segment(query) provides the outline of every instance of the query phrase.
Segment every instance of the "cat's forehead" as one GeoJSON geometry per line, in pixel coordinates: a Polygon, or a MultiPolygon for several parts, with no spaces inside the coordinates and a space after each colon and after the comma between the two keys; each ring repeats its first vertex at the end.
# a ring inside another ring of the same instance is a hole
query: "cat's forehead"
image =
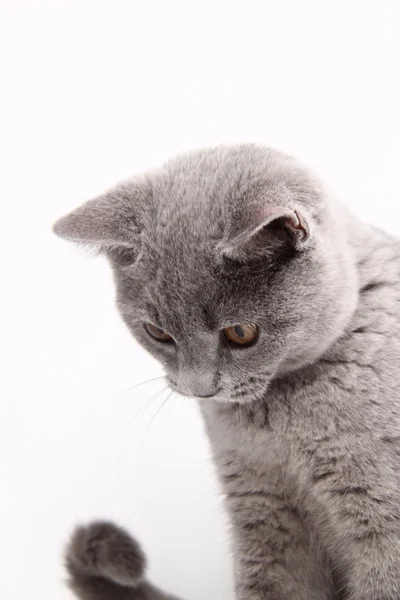
{"type": "Polygon", "coordinates": [[[263,260],[263,265],[241,265],[232,261],[221,260],[211,247],[202,250],[200,246],[196,248],[195,244],[189,248],[171,243],[168,252],[159,254],[157,260],[153,252],[141,257],[141,263],[138,267],[137,277],[142,290],[138,296],[138,303],[149,319],[172,332],[187,333],[189,327],[204,329],[216,329],[237,322],[258,320],[258,316],[263,313],[263,307],[270,294],[267,262],[263,260]]]}
{"type": "MultiPolygon", "coordinates": [[[[288,281],[277,283],[276,272],[285,261],[292,259],[295,251],[287,233],[278,228],[265,230],[265,235],[251,237],[268,216],[264,209],[268,206],[276,206],[275,211],[285,211],[285,206],[296,196],[306,198],[310,191],[310,201],[317,196],[306,174],[297,167],[290,158],[265,148],[248,146],[244,147],[221,147],[178,157],[151,175],[146,185],[147,195],[141,205],[139,223],[141,248],[138,259],[132,269],[137,307],[160,325],[186,326],[190,323],[201,325],[210,322],[253,320],[265,311],[266,302],[274,306],[288,281]],[[245,248],[232,256],[224,251],[226,247],[232,248],[236,245],[245,248]],[[251,241],[247,247],[243,241],[249,233],[251,241]]],[[[297,218],[295,213],[289,211],[290,219],[297,218]]]]}
{"type": "Polygon", "coordinates": [[[146,226],[162,238],[164,232],[171,236],[188,237],[197,235],[202,239],[221,237],[228,222],[240,220],[240,214],[268,203],[285,205],[296,197],[301,197],[307,202],[312,202],[315,195],[313,185],[308,176],[292,158],[269,148],[252,145],[223,146],[181,155],[168,162],[151,176],[152,201],[148,205],[146,226]]]}

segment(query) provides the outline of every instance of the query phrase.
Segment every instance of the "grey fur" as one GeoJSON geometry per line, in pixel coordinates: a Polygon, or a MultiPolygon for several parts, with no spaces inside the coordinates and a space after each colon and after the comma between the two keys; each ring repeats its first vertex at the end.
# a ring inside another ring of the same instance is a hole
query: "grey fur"
{"type": "Polygon", "coordinates": [[[400,243],[386,234],[357,220],[324,189],[320,182],[293,159],[270,149],[250,145],[206,150],[178,157],[157,171],[125,183],[57,222],[57,234],[84,244],[94,244],[108,255],[114,270],[118,307],[124,320],[140,343],[163,363],[171,387],[181,393],[206,397],[199,400],[211,443],[233,530],[237,600],[394,600],[400,598],[400,369],[400,243]],[[260,325],[259,341],[248,348],[233,349],[221,334],[223,328],[246,321],[260,325]],[[177,343],[160,343],[149,336],[142,325],[148,321],[170,333],[177,343]]]}
{"type": "Polygon", "coordinates": [[[138,543],[133,539],[121,528],[111,523],[105,522],[95,522],[86,527],[81,526],[76,529],[72,536],[66,552],[66,566],[71,578],[70,587],[78,596],[87,600],[179,600],[176,598],[165,594],[160,590],[144,580],[146,560],[138,543]]]}

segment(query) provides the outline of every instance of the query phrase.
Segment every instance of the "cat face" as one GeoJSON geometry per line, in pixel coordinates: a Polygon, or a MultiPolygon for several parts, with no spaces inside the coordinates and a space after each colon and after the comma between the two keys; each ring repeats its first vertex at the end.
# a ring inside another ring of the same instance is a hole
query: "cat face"
{"type": "Polygon", "coordinates": [[[272,378],[313,362],[342,331],[355,305],[355,293],[350,284],[349,270],[341,241],[320,186],[291,159],[268,149],[251,146],[218,148],[179,157],[152,174],[120,185],[60,220],[55,227],[57,233],[75,241],[94,244],[107,254],[113,268],[117,290],[117,305],[123,319],[137,340],[163,364],[171,388],[183,394],[244,403],[261,399],[272,378]]]}
{"type": "MultiPolygon", "coordinates": [[[[157,253],[151,251],[155,246],[155,240],[149,240],[149,249],[135,264],[122,266],[113,260],[117,291],[118,307],[125,322],[142,345],[163,363],[172,388],[184,394],[202,396],[213,396],[241,401],[254,400],[254,394],[262,393],[288,353],[294,360],[295,341],[310,345],[309,337],[313,328],[301,309],[300,297],[294,303],[290,283],[303,260],[289,250],[267,260],[240,263],[229,258],[219,258],[213,242],[208,247],[200,240],[190,248],[168,243],[157,253]],[[237,332],[242,333],[244,344],[237,332]]],[[[171,227],[165,238],[171,239],[183,233],[171,227]]]]}

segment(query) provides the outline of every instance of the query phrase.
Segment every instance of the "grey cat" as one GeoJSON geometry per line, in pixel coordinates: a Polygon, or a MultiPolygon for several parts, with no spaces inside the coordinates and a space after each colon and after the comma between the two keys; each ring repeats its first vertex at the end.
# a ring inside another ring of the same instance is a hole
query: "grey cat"
{"type": "MultiPolygon", "coordinates": [[[[400,598],[400,241],[354,218],[311,174],[290,157],[266,147],[247,145],[210,149],[180,156],[153,172],[121,184],[58,221],[54,230],[62,237],[98,248],[109,257],[115,276],[118,308],[125,322],[142,345],[163,363],[171,389],[199,398],[232,525],[237,600],[394,600],[400,598]]],[[[170,598],[144,580],[144,559],[135,541],[113,524],[99,523],[76,530],[66,555],[73,589],[84,600],[143,600],[170,598]]]]}

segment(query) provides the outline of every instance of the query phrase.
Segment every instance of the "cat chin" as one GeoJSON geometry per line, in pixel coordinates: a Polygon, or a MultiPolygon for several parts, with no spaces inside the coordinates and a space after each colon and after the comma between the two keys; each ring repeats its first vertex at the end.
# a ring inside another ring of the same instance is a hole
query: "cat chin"
{"type": "Polygon", "coordinates": [[[245,398],[237,398],[229,397],[229,395],[225,395],[217,394],[217,395],[206,398],[192,396],[196,399],[200,400],[203,404],[207,402],[215,402],[219,404],[233,404],[248,405],[256,402],[256,399],[251,397],[245,398]]]}
{"type": "Polygon", "coordinates": [[[209,400],[225,404],[230,403],[236,402],[238,401],[234,400],[228,396],[218,395],[209,398],[209,400]]]}
{"type": "Polygon", "coordinates": [[[206,397],[204,396],[198,396],[181,391],[177,386],[176,383],[169,379],[168,384],[169,388],[184,399],[195,399],[203,404],[206,403],[215,402],[221,404],[230,404],[249,405],[262,400],[264,396],[270,381],[274,377],[270,377],[268,383],[263,385],[263,393],[260,395],[252,393],[250,395],[238,396],[231,396],[228,390],[225,394],[221,389],[214,395],[206,397]]]}
{"type": "Polygon", "coordinates": [[[215,401],[221,404],[233,404],[245,406],[243,405],[249,405],[253,404],[257,402],[257,400],[253,398],[240,399],[226,398],[216,398],[215,401]]]}
{"type": "Polygon", "coordinates": [[[186,398],[198,400],[204,402],[217,401],[215,402],[227,403],[238,402],[232,399],[227,396],[223,396],[218,394],[214,396],[205,397],[203,396],[197,396],[184,393],[170,385],[170,388],[180,396],[183,398],[186,398]]]}
{"type": "Polygon", "coordinates": [[[180,396],[184,398],[194,399],[205,403],[215,402],[223,404],[250,404],[256,400],[253,398],[233,398],[226,394],[226,395],[219,393],[213,396],[205,397],[186,394],[181,391],[170,382],[169,383],[169,387],[180,396]]]}

